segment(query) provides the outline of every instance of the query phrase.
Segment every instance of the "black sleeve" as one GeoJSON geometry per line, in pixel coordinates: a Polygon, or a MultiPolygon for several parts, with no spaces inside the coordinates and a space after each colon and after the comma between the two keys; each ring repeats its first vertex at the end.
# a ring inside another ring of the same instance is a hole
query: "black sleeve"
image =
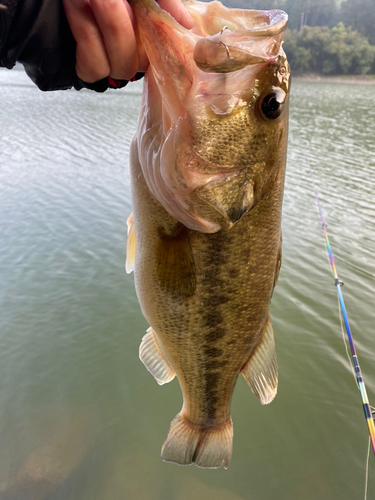
{"type": "MultiPolygon", "coordinates": [[[[110,78],[105,78],[93,84],[87,84],[78,78],[75,72],[75,49],[76,45],[67,21],[61,0],[0,0],[0,66],[11,69],[17,61],[23,64],[28,75],[39,88],[44,91],[68,89],[72,87],[77,89],[88,88],[102,93],[109,88],[119,88],[125,86],[128,82],[124,80],[114,80],[110,78]]],[[[138,79],[143,75],[138,73],[134,79],[138,79]]]]}

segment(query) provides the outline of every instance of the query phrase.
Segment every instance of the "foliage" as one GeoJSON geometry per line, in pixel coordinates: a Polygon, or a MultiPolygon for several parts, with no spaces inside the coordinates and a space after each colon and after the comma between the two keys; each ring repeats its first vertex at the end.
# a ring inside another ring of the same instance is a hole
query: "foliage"
{"type": "Polygon", "coordinates": [[[350,26],[368,38],[370,44],[375,45],[375,7],[374,0],[345,0],[341,5],[340,14],[340,18],[346,26],[350,26]]]}
{"type": "Polygon", "coordinates": [[[325,75],[342,74],[365,74],[370,72],[375,74],[375,0],[221,0],[229,7],[233,7],[252,9],[284,9],[288,14],[290,31],[286,31],[284,47],[286,51],[292,68],[295,73],[320,73],[325,75]]]}
{"type": "Polygon", "coordinates": [[[260,10],[267,10],[278,9],[285,10],[285,0],[221,0],[222,3],[228,7],[233,8],[240,8],[260,10]]]}
{"type": "Polygon", "coordinates": [[[345,27],[341,21],[334,27],[330,29],[326,26],[318,27],[313,27],[305,26],[300,33],[295,30],[291,30],[286,33],[285,38],[284,49],[287,54],[292,69],[296,74],[309,72],[327,75],[352,74],[364,74],[368,73],[375,58],[375,47],[370,45],[367,39],[362,35],[356,31],[345,27]]]}
{"type": "Polygon", "coordinates": [[[304,25],[315,26],[320,26],[325,25],[331,27],[337,22],[338,9],[335,0],[286,0],[285,3],[284,10],[289,14],[289,27],[292,29],[301,29],[304,25]]]}

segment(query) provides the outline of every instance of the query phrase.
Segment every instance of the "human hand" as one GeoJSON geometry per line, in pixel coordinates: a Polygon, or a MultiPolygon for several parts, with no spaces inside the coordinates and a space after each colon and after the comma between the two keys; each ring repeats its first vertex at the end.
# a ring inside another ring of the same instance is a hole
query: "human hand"
{"type": "MultiPolygon", "coordinates": [[[[130,6],[126,0],[63,0],[66,16],[72,32],[77,44],[76,49],[76,72],[79,78],[87,83],[93,83],[109,76],[114,79],[121,80],[129,80],[139,71],[145,71],[148,64],[147,57],[143,48],[137,42],[134,29],[134,17],[130,6]]],[[[193,23],[185,8],[179,0],[159,0],[159,5],[168,12],[181,24],[188,29],[192,28],[193,23]]]]}

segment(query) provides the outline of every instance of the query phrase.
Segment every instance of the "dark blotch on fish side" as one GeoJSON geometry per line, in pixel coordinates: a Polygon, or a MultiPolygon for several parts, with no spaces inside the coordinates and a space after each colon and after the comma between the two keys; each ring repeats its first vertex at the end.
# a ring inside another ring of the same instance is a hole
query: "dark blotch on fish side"
{"type": "Polygon", "coordinates": [[[220,372],[212,372],[210,373],[206,373],[204,377],[204,382],[205,404],[205,412],[208,419],[214,419],[216,415],[217,404],[221,401],[218,395],[218,385],[220,378],[220,372]]]}
{"type": "Polygon", "coordinates": [[[210,393],[215,392],[216,388],[217,388],[217,384],[220,378],[220,373],[216,371],[209,373],[206,374],[205,379],[205,387],[207,391],[207,393],[212,392],[210,393]]]}
{"type": "Polygon", "coordinates": [[[202,346],[203,361],[205,369],[204,377],[204,396],[205,406],[204,410],[208,420],[215,420],[220,400],[219,389],[218,387],[223,369],[227,364],[223,349],[214,345],[226,336],[226,330],[223,326],[224,320],[221,307],[230,300],[230,291],[228,288],[228,284],[218,272],[218,269],[224,269],[228,264],[230,257],[228,254],[228,239],[221,233],[220,235],[216,234],[208,234],[206,240],[204,275],[201,280],[200,284],[203,288],[201,313],[205,330],[202,346]]]}
{"type": "Polygon", "coordinates": [[[225,367],[227,363],[226,363],[225,359],[221,360],[216,360],[214,359],[206,363],[206,366],[205,366],[208,371],[214,370],[216,369],[225,367]]]}
{"type": "Polygon", "coordinates": [[[205,337],[206,341],[210,342],[214,342],[218,340],[223,338],[225,336],[226,332],[225,328],[224,328],[220,326],[217,326],[213,328],[212,329],[205,337]]]}
{"type": "Polygon", "coordinates": [[[208,344],[204,344],[205,352],[205,354],[211,358],[215,358],[220,357],[224,354],[224,351],[215,347],[213,347],[208,344]]]}
{"type": "MultiPolygon", "coordinates": [[[[210,300],[209,303],[211,308],[212,306],[212,309],[205,308],[207,309],[203,312],[203,317],[205,325],[206,326],[210,328],[214,328],[219,325],[223,322],[223,318],[221,312],[216,309],[218,308],[214,306],[210,300]]],[[[217,303],[216,306],[218,305],[217,303]]]]}
{"type": "Polygon", "coordinates": [[[239,274],[239,269],[235,268],[230,268],[228,272],[230,278],[234,280],[238,278],[240,273],[239,274]]]}

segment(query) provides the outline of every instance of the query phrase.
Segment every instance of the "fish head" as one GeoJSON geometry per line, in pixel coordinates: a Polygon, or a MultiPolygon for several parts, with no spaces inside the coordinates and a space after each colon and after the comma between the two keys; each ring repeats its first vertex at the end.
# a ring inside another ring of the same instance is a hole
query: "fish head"
{"type": "Polygon", "coordinates": [[[284,177],[286,154],[290,70],[282,45],[283,33],[287,24],[287,15],[281,10],[261,11],[225,8],[220,2],[184,2],[195,24],[191,30],[183,28],[153,0],[130,0],[136,19],[138,36],[146,51],[150,63],[145,76],[143,100],[136,139],[139,159],[146,182],[152,194],[171,216],[193,230],[210,233],[231,227],[255,206],[273,184],[284,177]]]}

